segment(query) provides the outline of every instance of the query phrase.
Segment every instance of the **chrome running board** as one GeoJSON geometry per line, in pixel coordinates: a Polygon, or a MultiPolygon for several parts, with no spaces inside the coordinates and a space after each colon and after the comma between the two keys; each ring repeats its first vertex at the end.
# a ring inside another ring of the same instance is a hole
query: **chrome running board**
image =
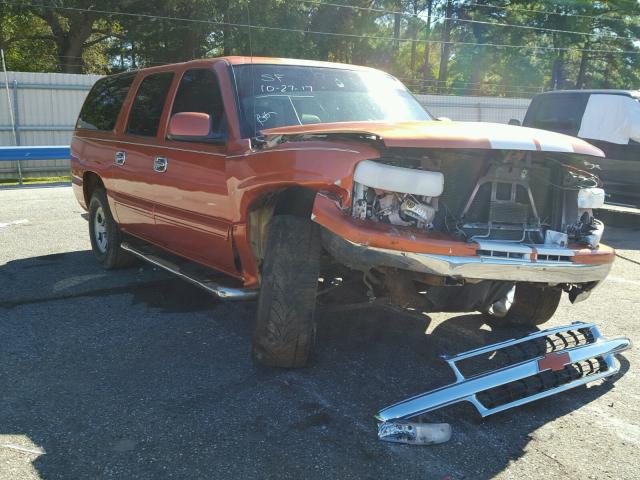
{"type": "Polygon", "coordinates": [[[632,344],[628,338],[605,339],[594,324],[577,322],[568,326],[548,329],[531,334],[520,339],[513,339],[444,358],[452,369],[457,381],[452,384],[405,400],[383,409],[375,417],[382,422],[406,419],[463,401],[471,402],[483,417],[496,413],[571,389],[589,382],[615,375],[620,367],[614,355],[630,348],[632,344]],[[506,358],[508,366],[469,376],[464,376],[459,367],[461,362],[468,360],[491,362],[499,357],[506,358]],[[520,358],[513,362],[516,356],[529,357],[524,361],[520,358]]]}
{"type": "Polygon", "coordinates": [[[203,275],[197,275],[187,271],[175,262],[162,257],[156,252],[154,247],[147,248],[135,246],[128,242],[121,242],[121,248],[145,261],[163,269],[211,293],[224,300],[249,300],[257,298],[259,290],[255,289],[236,288],[225,286],[203,275]]]}

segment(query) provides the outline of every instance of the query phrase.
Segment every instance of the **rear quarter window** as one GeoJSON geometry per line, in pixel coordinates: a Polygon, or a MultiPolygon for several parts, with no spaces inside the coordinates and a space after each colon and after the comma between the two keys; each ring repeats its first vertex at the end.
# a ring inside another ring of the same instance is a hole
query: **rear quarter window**
{"type": "Polygon", "coordinates": [[[124,74],[106,77],[97,81],[89,93],[82,107],[76,126],[79,129],[110,131],[114,129],[119,113],[135,76],[135,73],[124,74]]]}

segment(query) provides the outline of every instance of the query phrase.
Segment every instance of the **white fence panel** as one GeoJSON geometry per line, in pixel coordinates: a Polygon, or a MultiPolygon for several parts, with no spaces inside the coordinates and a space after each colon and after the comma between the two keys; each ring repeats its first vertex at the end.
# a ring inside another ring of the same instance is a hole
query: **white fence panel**
{"type": "MultiPolygon", "coordinates": [[[[22,146],[47,145],[68,145],[70,140],[79,111],[90,88],[100,76],[96,75],[87,75],[48,73],[8,72],[5,84],[5,75],[0,72],[0,145],[15,145],[8,105],[7,92],[7,83],[15,121],[17,144],[22,146]]],[[[27,176],[42,176],[66,174],[69,168],[69,160],[55,160],[41,161],[33,160],[20,163],[27,176]]],[[[16,162],[2,162],[0,166],[0,178],[15,178],[17,170],[16,162]]]]}

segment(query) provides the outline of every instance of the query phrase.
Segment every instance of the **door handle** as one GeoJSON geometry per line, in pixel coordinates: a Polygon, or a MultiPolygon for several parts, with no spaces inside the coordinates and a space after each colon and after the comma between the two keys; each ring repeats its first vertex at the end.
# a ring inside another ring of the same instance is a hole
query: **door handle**
{"type": "Polygon", "coordinates": [[[154,158],[154,163],[153,167],[154,171],[159,172],[161,173],[166,172],[168,165],[168,159],[165,157],[161,157],[159,156],[154,158]]]}
{"type": "Polygon", "coordinates": [[[126,152],[122,151],[117,151],[115,154],[115,164],[119,166],[121,166],[125,164],[126,158],[126,152]]]}

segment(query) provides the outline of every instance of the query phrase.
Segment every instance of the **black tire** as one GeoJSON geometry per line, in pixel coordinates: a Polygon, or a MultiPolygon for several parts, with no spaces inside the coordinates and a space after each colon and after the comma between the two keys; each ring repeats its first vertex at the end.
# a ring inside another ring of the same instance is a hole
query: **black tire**
{"type": "Polygon", "coordinates": [[[489,311],[485,313],[487,321],[490,325],[499,327],[511,325],[522,326],[535,326],[540,325],[548,321],[554,314],[559,304],[562,293],[562,289],[557,287],[545,287],[524,283],[518,283],[515,287],[512,305],[504,312],[498,313],[494,311],[492,307],[489,311]]]}
{"type": "Polygon", "coordinates": [[[93,251],[98,261],[102,264],[105,269],[125,268],[135,263],[135,259],[132,255],[120,248],[122,240],[122,233],[114,220],[110,210],[105,191],[102,189],[96,189],[91,198],[89,206],[89,234],[93,251]]]}
{"type": "Polygon", "coordinates": [[[267,237],[266,252],[262,267],[261,284],[253,343],[252,354],[255,361],[267,366],[286,368],[298,368],[306,365],[315,337],[315,322],[314,318],[320,265],[321,244],[318,226],[307,218],[284,215],[272,217],[267,237]]]}

